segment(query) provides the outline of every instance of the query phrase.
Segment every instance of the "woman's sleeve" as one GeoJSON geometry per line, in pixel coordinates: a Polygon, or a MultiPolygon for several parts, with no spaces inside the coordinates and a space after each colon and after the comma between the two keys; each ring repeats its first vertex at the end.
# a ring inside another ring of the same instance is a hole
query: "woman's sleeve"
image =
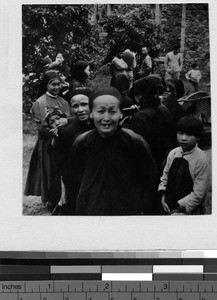
{"type": "Polygon", "coordinates": [[[50,134],[48,128],[43,125],[42,126],[42,121],[43,121],[41,116],[39,103],[36,101],[33,105],[31,109],[31,112],[35,121],[36,121],[37,126],[37,130],[46,138],[49,138],[50,136],[50,134]]]}

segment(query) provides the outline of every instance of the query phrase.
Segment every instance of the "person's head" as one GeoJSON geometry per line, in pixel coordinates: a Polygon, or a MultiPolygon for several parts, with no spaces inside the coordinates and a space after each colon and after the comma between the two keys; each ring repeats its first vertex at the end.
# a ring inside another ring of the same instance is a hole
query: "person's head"
{"type": "Polygon", "coordinates": [[[184,117],[183,117],[178,121],[176,126],[177,138],[178,143],[184,151],[188,151],[194,148],[195,147],[203,132],[203,125],[202,121],[198,118],[194,116],[186,116],[184,117]]]}
{"type": "Polygon", "coordinates": [[[91,119],[92,117],[96,128],[100,135],[104,138],[108,138],[112,136],[118,128],[119,122],[122,117],[121,106],[122,99],[121,95],[117,89],[113,87],[106,88],[98,89],[91,94],[90,101],[91,119]]]}
{"type": "Polygon", "coordinates": [[[116,50],[116,56],[119,58],[121,58],[123,53],[123,48],[122,47],[118,47],[116,50]]]}
{"type": "Polygon", "coordinates": [[[164,93],[163,92],[162,102],[169,110],[173,117],[176,117],[176,113],[179,105],[177,101],[177,99],[181,98],[184,94],[185,92],[184,85],[182,81],[177,79],[169,79],[167,80],[166,81],[166,89],[164,93]]]}
{"type": "Polygon", "coordinates": [[[90,73],[90,68],[89,64],[85,61],[77,61],[76,63],[72,64],[71,69],[71,78],[74,79],[78,80],[78,81],[83,83],[89,77],[90,73]]]}
{"type": "Polygon", "coordinates": [[[63,54],[61,53],[57,53],[55,60],[57,62],[58,62],[61,66],[64,60],[63,54]]]}
{"type": "Polygon", "coordinates": [[[146,47],[142,47],[141,52],[143,55],[147,55],[149,53],[149,49],[146,47]]]}
{"type": "Polygon", "coordinates": [[[59,107],[50,107],[47,111],[45,118],[45,120],[48,124],[51,129],[54,129],[60,126],[63,127],[67,125],[68,123],[67,117],[59,107]]]}
{"type": "Polygon", "coordinates": [[[40,96],[47,92],[46,91],[50,93],[51,95],[56,96],[57,96],[61,88],[61,80],[60,75],[56,72],[58,71],[50,70],[45,73],[42,80],[39,91],[39,96],[40,96]]]}
{"type": "Polygon", "coordinates": [[[176,43],[173,47],[173,51],[175,55],[176,54],[179,53],[180,49],[180,46],[177,44],[176,43]]]}
{"type": "Polygon", "coordinates": [[[136,103],[142,107],[140,108],[143,108],[149,106],[154,107],[158,106],[160,102],[159,97],[164,92],[165,88],[165,84],[164,80],[161,75],[155,74],[148,76],[140,79],[134,82],[133,85],[131,94],[132,96],[132,93],[136,103]]]}
{"type": "Polygon", "coordinates": [[[193,63],[192,65],[192,69],[197,70],[199,69],[199,67],[197,63],[193,63]]]}
{"type": "Polygon", "coordinates": [[[166,98],[166,96],[175,97],[175,101],[176,100],[180,98],[184,95],[185,91],[183,82],[181,80],[177,79],[169,79],[167,80],[166,81],[166,91],[164,95],[166,98]]]}
{"type": "Polygon", "coordinates": [[[76,118],[77,119],[82,122],[86,122],[88,121],[90,116],[89,99],[89,95],[90,93],[88,89],[84,88],[78,88],[74,90],[70,100],[71,110],[73,114],[76,118]]]}
{"type": "Polygon", "coordinates": [[[122,73],[119,73],[114,77],[113,82],[113,87],[114,87],[119,90],[119,91],[122,95],[126,95],[129,89],[129,81],[126,75],[122,73]]]}

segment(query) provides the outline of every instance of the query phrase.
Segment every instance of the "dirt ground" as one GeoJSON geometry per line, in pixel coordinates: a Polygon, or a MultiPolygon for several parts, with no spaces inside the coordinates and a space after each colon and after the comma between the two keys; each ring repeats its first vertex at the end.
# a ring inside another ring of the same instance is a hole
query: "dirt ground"
{"type": "MultiPolygon", "coordinates": [[[[30,159],[37,137],[37,132],[35,123],[30,115],[25,115],[24,113],[23,118],[23,191],[25,186],[28,169],[30,159]]],[[[30,216],[37,215],[37,216],[41,215],[46,216],[51,215],[50,211],[47,208],[41,201],[41,197],[31,196],[23,196],[23,215],[30,216]]],[[[210,93],[210,89],[208,80],[206,80],[200,83],[200,90],[206,91],[206,92],[210,93]]],[[[207,212],[211,214],[211,191],[210,191],[207,198],[207,212]]],[[[203,147],[207,154],[211,163],[211,147],[203,147]]],[[[108,82],[108,78],[104,81],[108,82]]],[[[187,82],[184,82],[186,87],[187,82]]]]}

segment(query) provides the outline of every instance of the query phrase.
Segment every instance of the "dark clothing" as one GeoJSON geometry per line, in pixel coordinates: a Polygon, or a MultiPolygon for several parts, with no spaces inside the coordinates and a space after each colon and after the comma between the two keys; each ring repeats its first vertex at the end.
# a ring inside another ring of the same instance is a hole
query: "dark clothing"
{"type": "Polygon", "coordinates": [[[78,137],[75,142],[72,148],[71,159],[71,167],[72,173],[71,184],[73,191],[70,207],[72,214],[81,215],[136,215],[147,214],[150,212],[156,189],[156,171],[155,164],[148,145],[141,137],[130,130],[124,129],[118,129],[113,136],[107,139],[102,138],[96,129],[94,129],[78,137]]]}
{"type": "Polygon", "coordinates": [[[171,115],[166,107],[162,105],[159,105],[155,108],[148,107],[142,109],[138,112],[134,114],[131,124],[131,129],[142,136],[149,144],[157,164],[158,170],[158,176],[160,176],[162,172],[164,163],[166,159],[168,153],[171,149],[172,121],[171,115]]]}
{"type": "Polygon", "coordinates": [[[49,145],[48,152],[51,156],[56,155],[56,160],[58,167],[58,176],[50,189],[51,191],[55,188],[56,182],[57,184],[60,179],[61,176],[65,187],[65,201],[68,202],[70,195],[70,191],[71,189],[69,179],[70,175],[69,162],[69,156],[70,150],[75,140],[78,135],[94,128],[93,122],[88,123],[86,122],[82,122],[76,119],[68,119],[69,124],[65,127],[60,129],[58,138],[55,138],[55,145],[53,146],[49,145]]]}
{"type": "Polygon", "coordinates": [[[177,201],[183,198],[189,194],[190,194],[193,189],[193,183],[189,169],[189,165],[187,160],[183,158],[175,158],[173,162],[169,171],[168,178],[168,180],[166,192],[166,198],[165,200],[171,210],[177,209],[179,205],[177,201]]]}
{"type": "Polygon", "coordinates": [[[72,119],[68,119],[68,124],[66,127],[62,128],[59,129],[59,134],[58,138],[55,139],[56,143],[55,144],[55,152],[57,152],[64,155],[64,156],[67,155],[75,140],[78,135],[94,128],[94,126],[92,122],[88,123],[86,122],[82,122],[74,118],[72,119]]]}
{"type": "Polygon", "coordinates": [[[38,134],[38,139],[35,146],[31,157],[27,179],[24,193],[26,196],[31,195],[41,196],[42,203],[50,202],[54,207],[59,200],[61,195],[61,185],[60,181],[56,180],[58,176],[58,166],[56,156],[56,154],[48,155],[48,147],[50,143],[51,139],[47,122],[45,120],[46,110],[52,107],[58,107],[69,118],[71,114],[69,104],[65,100],[58,96],[56,97],[52,97],[46,94],[45,94],[38,99],[38,100],[34,102],[31,111],[36,122],[37,122],[38,134]],[[53,194],[50,189],[53,186],[55,181],[55,189],[52,189],[53,194]]]}

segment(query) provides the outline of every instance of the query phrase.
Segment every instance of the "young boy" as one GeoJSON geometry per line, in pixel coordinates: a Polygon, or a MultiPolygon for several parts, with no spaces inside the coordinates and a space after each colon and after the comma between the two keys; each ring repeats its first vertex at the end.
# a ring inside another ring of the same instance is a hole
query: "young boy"
{"type": "Polygon", "coordinates": [[[158,190],[162,193],[161,197],[161,201],[163,209],[166,213],[177,212],[181,212],[187,214],[202,214],[201,208],[202,206],[202,202],[207,192],[210,180],[210,165],[205,153],[196,145],[203,131],[203,125],[199,118],[192,116],[188,117],[184,117],[179,120],[177,124],[177,140],[180,146],[174,149],[169,153],[158,190]]]}
{"type": "Polygon", "coordinates": [[[120,129],[119,122],[122,117],[122,113],[120,109],[122,98],[118,90],[112,87],[95,90],[90,97],[90,101],[91,119],[92,117],[96,128],[81,135],[75,140],[72,148],[70,169],[71,167],[71,176],[72,196],[70,206],[71,214],[82,215],[137,215],[148,214],[154,196],[156,191],[156,170],[154,161],[148,146],[141,136],[128,129],[120,129]]]}
{"type": "Polygon", "coordinates": [[[198,85],[200,81],[202,76],[197,63],[193,63],[192,65],[192,69],[188,71],[185,75],[186,78],[189,82],[191,86],[190,91],[190,93],[197,92],[198,90],[198,85]]]}

